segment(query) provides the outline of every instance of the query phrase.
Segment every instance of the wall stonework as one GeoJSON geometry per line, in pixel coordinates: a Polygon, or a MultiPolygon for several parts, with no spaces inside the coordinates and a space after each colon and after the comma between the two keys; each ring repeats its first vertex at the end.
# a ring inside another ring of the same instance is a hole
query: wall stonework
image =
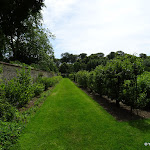
{"type": "MultiPolygon", "coordinates": [[[[7,63],[1,62],[0,63],[1,67],[2,65],[3,71],[1,79],[4,80],[8,81],[15,77],[17,77],[17,69],[18,71],[22,69],[22,67],[17,65],[7,63]]],[[[44,77],[50,77],[54,76],[52,73],[40,70],[32,69],[31,70],[31,76],[33,79],[34,80],[40,75],[42,75],[44,77]]]]}

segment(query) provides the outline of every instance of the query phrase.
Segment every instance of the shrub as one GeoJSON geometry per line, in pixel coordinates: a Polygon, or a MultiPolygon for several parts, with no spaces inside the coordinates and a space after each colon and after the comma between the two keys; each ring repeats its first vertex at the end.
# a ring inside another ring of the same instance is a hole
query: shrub
{"type": "Polygon", "coordinates": [[[69,79],[73,81],[75,81],[75,75],[73,74],[69,74],[69,79]]]}
{"type": "Polygon", "coordinates": [[[12,144],[16,143],[17,141],[17,137],[18,139],[21,129],[21,127],[22,125],[18,123],[14,122],[2,122],[0,119],[0,149],[5,150],[7,150],[11,148],[12,144]]]}
{"type": "Polygon", "coordinates": [[[79,85],[80,86],[84,87],[85,89],[87,87],[88,75],[88,71],[80,71],[76,73],[76,81],[79,85]]]}
{"type": "Polygon", "coordinates": [[[35,96],[38,96],[39,95],[44,91],[45,87],[43,84],[39,83],[34,83],[33,86],[35,96]]]}
{"type": "Polygon", "coordinates": [[[6,101],[5,92],[5,85],[6,84],[0,83],[0,119],[4,121],[11,121],[14,117],[15,112],[15,108],[6,101]]]}
{"type": "Polygon", "coordinates": [[[87,86],[91,91],[95,91],[95,82],[96,76],[95,71],[91,71],[90,73],[89,71],[88,77],[87,86]]]}
{"type": "Polygon", "coordinates": [[[4,99],[0,99],[0,119],[4,121],[11,121],[14,117],[15,112],[15,108],[5,100],[4,99]]]}
{"type": "Polygon", "coordinates": [[[51,78],[43,77],[39,77],[38,80],[38,82],[44,85],[44,90],[45,90],[49,89],[47,88],[50,87],[53,85],[51,78]]]}
{"type": "Polygon", "coordinates": [[[60,76],[55,76],[50,78],[46,77],[39,77],[37,81],[38,82],[44,85],[45,86],[45,90],[49,89],[48,88],[48,87],[52,87],[53,86],[61,80],[63,78],[60,76]]]}
{"type": "Polygon", "coordinates": [[[54,85],[59,82],[62,78],[62,76],[54,76],[53,78],[52,76],[53,84],[54,85]]]}
{"type": "Polygon", "coordinates": [[[9,103],[15,106],[20,107],[21,107],[27,103],[34,95],[34,91],[31,80],[30,71],[31,70],[27,70],[27,72],[24,67],[19,73],[18,71],[18,74],[17,78],[15,78],[6,83],[5,89],[6,95],[6,97],[9,103]]]}
{"type": "Polygon", "coordinates": [[[123,103],[127,104],[127,105],[131,106],[131,112],[133,108],[142,108],[146,106],[149,101],[149,98],[147,97],[147,93],[146,89],[141,87],[140,83],[137,83],[137,89],[136,86],[132,81],[133,80],[127,80],[124,82],[123,89],[123,103]]]}
{"type": "Polygon", "coordinates": [[[94,77],[95,75],[95,79],[94,86],[93,87],[95,92],[101,95],[99,96],[102,96],[105,92],[105,82],[104,84],[105,76],[105,68],[103,66],[99,65],[99,67],[98,65],[94,71],[95,73],[94,77]]]}

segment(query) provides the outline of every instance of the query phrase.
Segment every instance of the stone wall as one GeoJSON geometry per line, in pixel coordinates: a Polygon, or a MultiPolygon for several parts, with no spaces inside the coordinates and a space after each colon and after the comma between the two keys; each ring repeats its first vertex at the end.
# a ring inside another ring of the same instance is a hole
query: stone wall
{"type": "MultiPolygon", "coordinates": [[[[17,77],[17,69],[18,71],[22,69],[22,67],[14,64],[4,63],[5,62],[0,62],[1,67],[2,65],[3,71],[3,72],[1,76],[1,79],[6,80],[8,80],[6,81],[13,79],[11,78],[17,77]]],[[[52,73],[40,70],[32,69],[31,70],[31,76],[34,80],[40,75],[42,75],[44,77],[52,77],[53,75],[52,73]]]]}

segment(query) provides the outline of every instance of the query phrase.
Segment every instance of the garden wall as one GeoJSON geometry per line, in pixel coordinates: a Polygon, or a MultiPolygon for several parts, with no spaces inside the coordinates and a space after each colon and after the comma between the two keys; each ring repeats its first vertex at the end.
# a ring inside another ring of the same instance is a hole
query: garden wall
{"type": "MultiPolygon", "coordinates": [[[[1,76],[1,79],[6,80],[8,80],[6,81],[13,79],[11,78],[17,77],[17,70],[21,70],[22,68],[21,66],[13,64],[6,63],[4,62],[0,62],[1,67],[2,65],[3,71],[3,72],[1,76]]],[[[42,75],[44,77],[50,77],[54,76],[52,73],[40,70],[32,69],[31,70],[31,76],[34,80],[39,76],[37,75],[42,75]]]]}

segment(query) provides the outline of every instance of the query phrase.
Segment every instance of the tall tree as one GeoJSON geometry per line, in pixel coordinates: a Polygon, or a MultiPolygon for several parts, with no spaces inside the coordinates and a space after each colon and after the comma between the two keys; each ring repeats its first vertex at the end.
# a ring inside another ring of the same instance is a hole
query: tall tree
{"type": "MultiPolygon", "coordinates": [[[[0,31],[1,35],[0,37],[0,41],[7,38],[7,43],[11,44],[7,47],[11,47],[12,53],[15,59],[17,57],[16,54],[16,49],[14,46],[14,41],[17,39],[15,38],[20,36],[20,35],[25,33],[28,27],[24,22],[26,18],[27,20],[31,15],[33,16],[37,14],[41,9],[44,5],[43,0],[6,0],[2,0],[0,4],[0,31]]],[[[6,44],[4,41],[0,47],[0,55],[2,55],[3,48],[6,44]]],[[[7,49],[6,47],[5,50],[7,49]]]]}
{"type": "Polygon", "coordinates": [[[115,52],[111,52],[111,53],[107,55],[108,60],[109,59],[111,59],[115,58],[116,54],[115,52]]]}
{"type": "Polygon", "coordinates": [[[142,58],[146,59],[147,57],[147,55],[143,53],[141,53],[140,52],[139,57],[142,58]]]}
{"type": "Polygon", "coordinates": [[[87,57],[87,54],[86,53],[82,53],[79,55],[80,59],[83,59],[87,57]]]}

